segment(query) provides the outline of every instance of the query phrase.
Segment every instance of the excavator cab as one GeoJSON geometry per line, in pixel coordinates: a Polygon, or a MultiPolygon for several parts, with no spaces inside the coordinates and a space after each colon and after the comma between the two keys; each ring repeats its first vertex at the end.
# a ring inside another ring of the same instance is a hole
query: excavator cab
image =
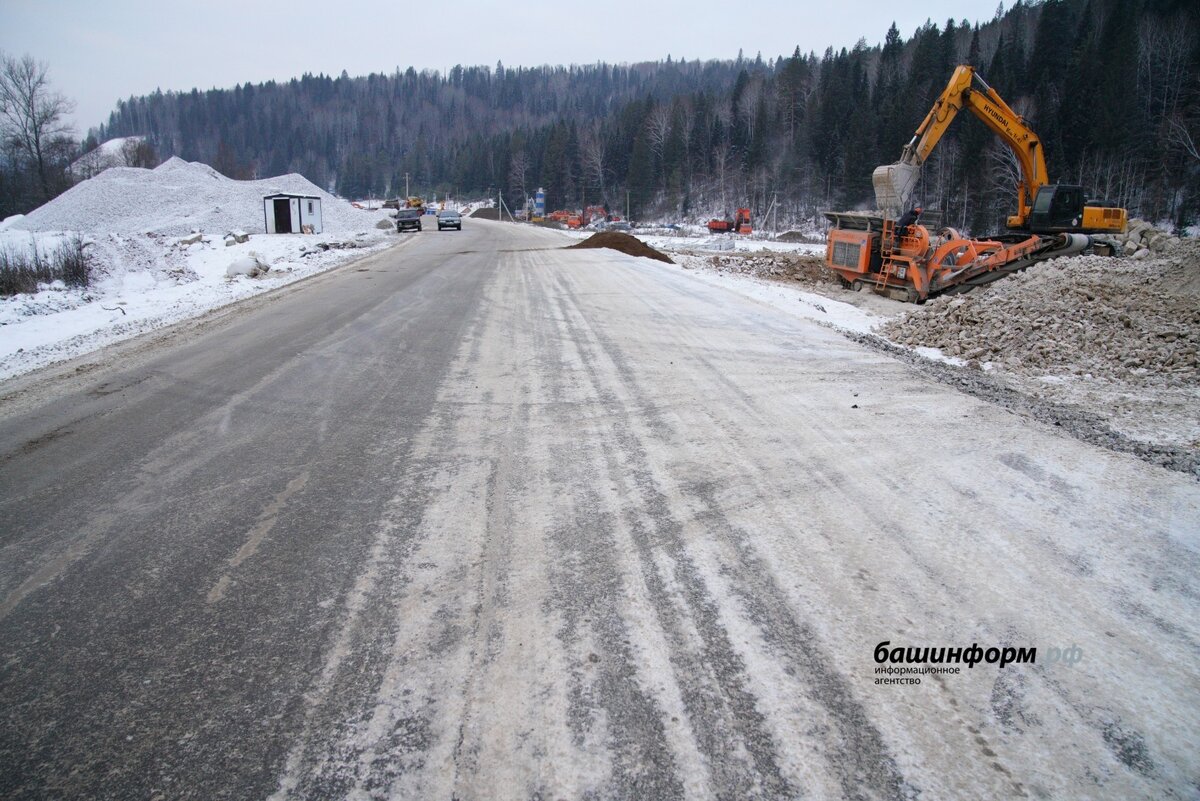
{"type": "Polygon", "coordinates": [[[1068,185],[1053,185],[1047,184],[1038,188],[1028,220],[1029,231],[1044,233],[1060,230],[1076,230],[1081,226],[1084,203],[1084,195],[1081,187],[1068,185]]]}
{"type": "MultiPolygon", "coordinates": [[[[1082,187],[1075,185],[1047,185],[1038,187],[1027,221],[1028,231],[1035,233],[1084,232],[1093,233],[1118,233],[1124,230],[1127,220],[1127,213],[1124,209],[1111,206],[1105,203],[1089,204],[1082,187]]],[[[1014,227],[1014,218],[1010,218],[1010,227],[1014,227]]]]}

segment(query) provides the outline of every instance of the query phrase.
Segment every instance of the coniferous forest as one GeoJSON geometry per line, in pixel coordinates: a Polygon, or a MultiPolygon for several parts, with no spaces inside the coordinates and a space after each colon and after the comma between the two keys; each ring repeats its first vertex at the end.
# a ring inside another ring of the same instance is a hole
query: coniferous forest
{"type": "MultiPolygon", "coordinates": [[[[147,135],[159,154],[207,162],[234,178],[297,172],[346,197],[403,195],[407,173],[413,194],[464,197],[501,193],[514,208],[538,187],[546,188],[548,208],[604,204],[623,213],[628,202],[633,219],[699,219],[747,204],[760,216],[774,203],[781,223],[793,224],[827,210],[871,206],[871,170],[896,159],[958,63],[971,63],[1041,137],[1052,181],[1080,183],[1095,197],[1121,204],[1133,215],[1183,226],[1200,221],[1200,5],[1190,0],[1049,0],[998,8],[993,20],[928,22],[912,33],[888,28],[880,45],[861,40],[853,48],[703,62],[676,58],[645,64],[556,67],[455,67],[446,74],[411,70],[363,77],[308,75],[283,83],[247,84],[224,90],[160,93],[122,101],[90,143],[118,136],[147,135]]],[[[1016,163],[1008,149],[972,116],[964,112],[926,163],[918,196],[947,223],[978,233],[998,229],[1013,205],[1016,163]]]]}

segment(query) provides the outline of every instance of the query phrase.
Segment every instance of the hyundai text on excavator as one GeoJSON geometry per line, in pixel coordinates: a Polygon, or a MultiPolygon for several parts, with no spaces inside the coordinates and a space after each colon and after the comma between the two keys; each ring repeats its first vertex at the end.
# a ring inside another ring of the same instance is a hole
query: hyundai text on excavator
{"type": "Polygon", "coordinates": [[[932,294],[963,291],[997,279],[1042,260],[1089,250],[1113,254],[1117,248],[1102,235],[1122,233],[1127,221],[1126,210],[1103,204],[1088,204],[1081,186],[1049,184],[1041,141],[1029,127],[969,65],[959,65],[896,163],[877,167],[872,176],[879,214],[825,212],[833,227],[829,232],[826,262],[846,286],[857,290],[865,286],[921,304],[932,294]],[[900,229],[895,218],[908,207],[923,164],[959,112],[965,108],[975,115],[1013,150],[1021,169],[1016,213],[1007,219],[1008,233],[981,239],[967,239],[952,228],[941,228],[935,233],[917,222],[900,229]]]}

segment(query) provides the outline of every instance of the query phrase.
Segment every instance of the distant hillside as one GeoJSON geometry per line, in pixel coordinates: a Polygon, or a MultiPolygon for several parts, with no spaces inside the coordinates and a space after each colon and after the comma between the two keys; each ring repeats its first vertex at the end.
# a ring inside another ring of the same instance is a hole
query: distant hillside
{"type": "Polygon", "coordinates": [[[475,153],[481,141],[519,131],[533,131],[560,122],[581,124],[607,117],[635,97],[671,97],[696,90],[727,91],[738,73],[733,63],[668,62],[627,66],[605,65],[523,68],[454,67],[448,74],[408,71],[362,77],[310,75],[284,83],[246,84],[227,90],[157,93],[119,103],[108,124],[95,133],[100,141],[113,136],[147,135],[162,155],[211,163],[223,172],[273,174],[295,171],[347,195],[394,194],[408,171],[411,185],[424,191],[451,186],[479,192],[506,180],[509,158],[496,153],[475,153]]]}
{"type": "MultiPolygon", "coordinates": [[[[905,39],[893,24],[880,45],[780,57],[721,61],[525,68],[454,67],[448,74],[407,72],[354,78],[319,76],[205,92],[161,93],[122,102],[97,137],[145,135],[161,155],[204,161],[233,177],[297,172],[346,196],[393,195],[403,192],[405,172],[415,192],[503,192],[513,205],[543,185],[552,209],[605,202],[643,217],[707,216],[749,203],[759,217],[774,203],[783,221],[803,220],[822,208],[851,208],[872,203],[870,175],[875,165],[895,160],[957,63],[970,62],[1035,127],[1045,145],[1052,180],[1077,182],[1147,218],[1195,222],[1200,204],[1200,4],[1178,0],[1052,0],[1016,5],[987,22],[928,22],[905,39]]],[[[945,223],[979,232],[1000,227],[1013,203],[1013,165],[1008,153],[982,125],[964,115],[927,162],[921,193],[927,208],[939,210],[945,223]]]]}

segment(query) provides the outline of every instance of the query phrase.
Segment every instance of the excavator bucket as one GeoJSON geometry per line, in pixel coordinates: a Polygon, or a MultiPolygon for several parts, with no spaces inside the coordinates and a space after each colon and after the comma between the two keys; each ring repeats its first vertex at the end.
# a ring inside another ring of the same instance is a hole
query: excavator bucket
{"type": "Polygon", "coordinates": [[[906,210],[919,176],[919,167],[902,162],[879,166],[873,171],[872,178],[878,208],[887,217],[896,218],[906,210]]]}

